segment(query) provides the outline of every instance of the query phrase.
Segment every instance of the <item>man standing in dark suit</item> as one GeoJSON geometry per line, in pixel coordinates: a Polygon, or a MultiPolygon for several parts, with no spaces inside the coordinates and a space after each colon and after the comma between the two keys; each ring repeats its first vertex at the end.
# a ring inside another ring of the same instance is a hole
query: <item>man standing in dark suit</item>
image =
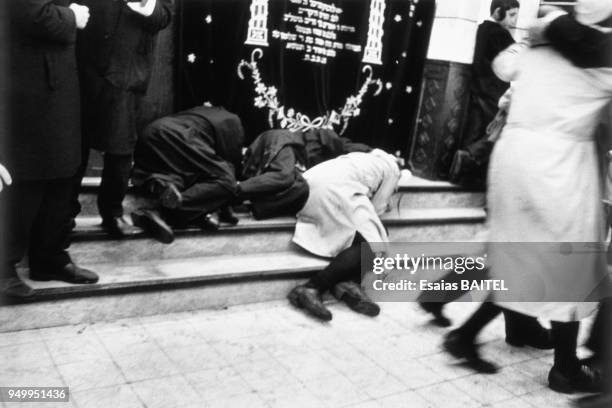
{"type": "MultiPolygon", "coordinates": [[[[150,80],[153,61],[153,54],[157,33],[170,24],[172,12],[172,0],[145,0],[130,2],[123,0],[81,0],[82,4],[90,8],[91,19],[86,29],[79,35],[77,49],[82,96],[84,147],[84,158],[78,179],[79,184],[86,170],[89,147],[104,152],[104,167],[97,201],[103,228],[113,237],[122,239],[131,228],[123,218],[122,202],[126,194],[132,165],[132,157],[137,138],[137,98],[146,92],[150,80]]],[[[78,197],[73,197],[75,204],[78,197]]]]}
{"type": "Polygon", "coordinates": [[[477,29],[472,69],[471,90],[469,113],[464,137],[461,148],[455,154],[448,174],[451,182],[479,187],[484,187],[489,157],[493,144],[488,141],[486,129],[497,113],[499,100],[509,87],[509,84],[497,78],[492,69],[491,64],[496,56],[514,42],[510,30],[516,25],[520,3],[516,0],[492,0],[490,7],[491,18],[480,24],[477,29]]]}
{"type": "Polygon", "coordinates": [[[15,264],[28,252],[30,277],[34,280],[59,280],[75,283],[94,283],[99,279],[95,273],[78,267],[72,262],[66,250],[72,226],[69,209],[73,180],[81,160],[81,147],[79,89],[75,55],[76,31],[85,27],[89,17],[88,9],[67,0],[10,0],[7,5],[9,14],[8,71],[10,82],[8,86],[9,127],[0,148],[0,154],[12,176],[14,182],[1,196],[5,213],[2,218],[5,252],[0,265],[0,292],[5,296],[30,297],[34,292],[17,277],[15,264]]]}

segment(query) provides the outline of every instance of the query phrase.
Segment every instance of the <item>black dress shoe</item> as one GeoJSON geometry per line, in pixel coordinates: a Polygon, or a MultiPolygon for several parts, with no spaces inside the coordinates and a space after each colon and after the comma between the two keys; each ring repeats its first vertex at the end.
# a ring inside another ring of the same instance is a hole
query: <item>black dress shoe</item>
{"type": "Polygon", "coordinates": [[[8,278],[0,279],[0,297],[5,296],[11,298],[29,298],[33,297],[35,293],[33,289],[30,287],[18,277],[14,276],[8,278]]]}
{"type": "Polygon", "coordinates": [[[56,280],[78,284],[89,284],[96,283],[99,278],[97,274],[92,271],[79,267],[71,262],[61,268],[53,270],[44,271],[30,271],[30,279],[37,281],[45,281],[56,280]]]}
{"type": "Polygon", "coordinates": [[[140,209],[131,213],[131,218],[134,225],[142,229],[146,234],[163,243],[168,244],[174,242],[174,236],[173,231],[156,212],[144,209],[140,209]]]}
{"type": "Polygon", "coordinates": [[[324,305],[318,292],[315,288],[310,288],[303,285],[299,285],[292,290],[288,295],[288,299],[292,305],[298,308],[305,309],[308,313],[321,320],[326,321],[332,320],[332,314],[324,305]]]}
{"type": "Polygon", "coordinates": [[[380,312],[380,308],[376,303],[371,300],[358,284],[352,281],[344,281],[335,285],[332,291],[335,297],[346,304],[352,310],[358,313],[373,317],[377,316],[380,312]]]}
{"type": "Polygon", "coordinates": [[[432,322],[436,325],[440,327],[448,327],[452,324],[451,320],[446,317],[443,313],[444,303],[440,302],[419,302],[420,307],[427,312],[432,314],[434,318],[433,318],[432,322]]]}
{"type": "Polygon", "coordinates": [[[582,392],[593,393],[602,392],[604,388],[604,382],[600,373],[585,365],[581,365],[575,370],[569,372],[561,370],[555,366],[553,366],[549,373],[548,379],[549,383],[549,388],[557,392],[569,394],[576,392],[582,392]]]}
{"type": "Polygon", "coordinates": [[[217,215],[213,213],[210,213],[205,215],[200,226],[202,230],[209,231],[216,231],[220,228],[220,223],[217,215]]]}
{"type": "Polygon", "coordinates": [[[478,352],[478,346],[471,341],[464,339],[458,330],[453,330],[446,335],[443,346],[447,352],[448,352],[456,358],[465,360],[467,366],[480,373],[485,374],[494,374],[498,372],[498,369],[496,365],[483,359],[478,352]]]}
{"type": "Polygon", "coordinates": [[[238,224],[239,220],[236,216],[231,207],[229,206],[224,206],[226,207],[222,207],[219,211],[219,219],[221,222],[228,223],[232,225],[234,225],[238,224]]]}
{"type": "Polygon", "coordinates": [[[178,189],[174,184],[169,183],[161,194],[160,197],[160,203],[163,207],[171,209],[177,208],[181,205],[183,200],[182,195],[178,189]]]}
{"type": "Polygon", "coordinates": [[[134,234],[140,230],[131,225],[121,216],[117,217],[103,218],[102,225],[103,230],[107,233],[113,238],[118,239],[122,239],[126,237],[134,234]]]}

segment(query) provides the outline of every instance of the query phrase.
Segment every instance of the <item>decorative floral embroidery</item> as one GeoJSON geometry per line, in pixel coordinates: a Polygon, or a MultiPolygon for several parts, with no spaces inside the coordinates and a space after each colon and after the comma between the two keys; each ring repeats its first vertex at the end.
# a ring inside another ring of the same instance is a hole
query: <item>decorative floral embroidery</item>
{"type": "Polygon", "coordinates": [[[366,74],[365,80],[357,94],[348,97],[345,104],[339,111],[333,110],[323,116],[319,116],[312,120],[308,116],[294,110],[293,108],[285,109],[285,106],[281,105],[277,97],[277,88],[273,86],[267,86],[263,81],[256,62],[263,56],[263,51],[257,47],[251,54],[250,63],[242,59],[237,68],[238,75],[243,81],[245,77],[243,71],[247,67],[250,71],[255,87],[255,91],[257,95],[254,99],[254,105],[259,109],[269,108],[268,121],[271,128],[275,127],[275,122],[282,128],[286,128],[292,131],[303,131],[320,128],[331,129],[336,125],[341,125],[340,135],[344,133],[351,118],[359,116],[361,111],[360,106],[365,95],[372,85],[375,89],[372,95],[377,96],[382,91],[383,85],[381,79],[372,79],[373,71],[370,65],[365,65],[361,71],[366,74]]]}

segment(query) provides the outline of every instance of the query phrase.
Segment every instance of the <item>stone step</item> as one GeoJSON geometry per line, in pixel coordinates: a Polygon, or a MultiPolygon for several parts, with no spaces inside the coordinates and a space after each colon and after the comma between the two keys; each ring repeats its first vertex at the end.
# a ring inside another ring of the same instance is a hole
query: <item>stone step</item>
{"type": "Polygon", "coordinates": [[[327,261],[295,251],[282,251],[277,253],[247,254],[239,256],[213,256],[164,260],[141,261],[136,263],[112,262],[99,264],[83,263],[83,266],[96,270],[100,277],[99,283],[92,285],[72,285],[57,281],[45,282],[35,282],[28,279],[26,270],[18,270],[23,280],[36,290],[36,296],[31,302],[8,305],[0,308],[0,332],[117,320],[123,318],[138,317],[195,310],[222,308],[234,305],[283,299],[292,287],[326,265],[327,261]]]}
{"type": "Polygon", "coordinates": [[[23,280],[36,291],[37,301],[54,300],[65,298],[88,296],[94,294],[113,294],[128,291],[149,291],[157,289],[175,289],[223,283],[234,283],[265,279],[302,278],[327,265],[328,261],[297,249],[270,253],[246,254],[239,256],[228,255],[158,260],[144,260],[132,262],[81,263],[82,266],[96,271],[100,277],[99,283],[91,285],[75,285],[57,281],[42,282],[29,280],[26,268],[20,268],[19,272],[23,280]]]}
{"type": "MultiPolygon", "coordinates": [[[[28,282],[25,269],[19,270],[23,278],[36,289],[37,295],[32,302],[16,304],[0,308],[0,331],[6,331],[113,320],[124,318],[229,306],[284,298],[292,287],[326,265],[327,260],[310,255],[291,243],[296,218],[289,217],[258,221],[242,213],[240,223],[235,226],[225,226],[213,233],[192,229],[176,231],[176,241],[169,245],[161,244],[139,233],[120,241],[112,240],[100,230],[100,219],[96,216],[82,216],[78,218],[71,253],[76,262],[99,273],[101,280],[97,285],[71,285],[60,282],[28,282]]],[[[485,211],[478,205],[443,208],[427,208],[424,201],[418,205],[423,208],[411,208],[404,205],[420,193],[428,194],[430,198],[437,194],[466,194],[465,200],[473,200],[479,193],[466,192],[448,183],[415,180],[400,185],[401,202],[394,202],[392,210],[381,218],[389,231],[391,242],[410,242],[470,241],[484,232],[485,211]]],[[[84,182],[84,193],[95,193],[97,178],[84,182]]]]}
{"type": "MultiPolygon", "coordinates": [[[[73,285],[58,281],[36,282],[28,279],[27,270],[20,268],[18,272],[23,280],[35,290],[37,296],[29,302],[6,305],[0,309],[0,332],[117,320],[122,318],[137,317],[205,309],[224,308],[233,305],[283,299],[293,286],[305,280],[328,264],[328,260],[311,255],[295,248],[282,251],[234,256],[220,255],[174,259],[125,262],[82,263],[82,266],[96,270],[101,280],[95,285],[73,285]]],[[[447,254],[443,245],[426,251],[430,255],[447,254]]]]}
{"type": "MultiPolygon", "coordinates": [[[[289,217],[258,221],[244,216],[236,226],[224,226],[217,232],[205,232],[197,229],[181,230],[176,231],[176,240],[170,245],[162,244],[139,233],[120,241],[110,239],[99,227],[100,218],[77,218],[77,226],[71,250],[72,257],[79,263],[103,263],[107,262],[128,263],[152,260],[189,258],[209,256],[251,254],[282,251],[292,248],[291,240],[295,224],[295,218],[289,217]]],[[[427,209],[393,210],[381,217],[389,230],[391,240],[396,242],[459,241],[469,240],[484,229],[485,211],[479,208],[449,208],[445,209],[427,209]]]]}
{"type": "MultiPolygon", "coordinates": [[[[405,209],[416,208],[460,208],[483,207],[485,202],[485,194],[480,191],[469,191],[447,182],[423,180],[417,177],[402,177],[397,192],[392,199],[392,206],[405,209]]],[[[86,177],[83,183],[82,191],[79,198],[82,207],[81,216],[94,216],[98,214],[96,201],[99,178],[93,177],[86,177]]],[[[156,200],[140,196],[131,189],[124,201],[124,208],[127,215],[138,207],[155,208],[158,204],[156,200]]]]}
{"type": "Polygon", "coordinates": [[[147,316],[195,310],[223,308],[234,305],[282,299],[294,285],[304,280],[315,271],[323,267],[325,261],[288,252],[273,254],[246,255],[239,257],[210,257],[163,261],[140,262],[136,264],[112,263],[86,266],[95,269],[101,275],[100,283],[93,285],[70,285],[59,282],[33,282],[25,278],[25,271],[19,270],[26,282],[35,288],[37,295],[31,302],[0,306],[0,332],[108,321],[114,321],[122,318],[147,316]]]}

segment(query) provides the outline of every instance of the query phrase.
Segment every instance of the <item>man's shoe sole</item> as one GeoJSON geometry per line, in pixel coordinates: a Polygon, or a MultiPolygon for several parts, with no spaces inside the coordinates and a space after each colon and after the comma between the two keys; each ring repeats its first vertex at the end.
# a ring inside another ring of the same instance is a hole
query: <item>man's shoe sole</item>
{"type": "Polygon", "coordinates": [[[60,275],[47,275],[43,276],[33,275],[30,274],[29,278],[34,281],[50,281],[55,280],[69,283],[78,284],[90,284],[97,283],[99,279],[70,279],[70,280],[60,275]]]}
{"type": "Polygon", "coordinates": [[[345,302],[350,309],[358,313],[366,315],[372,317],[378,316],[380,313],[380,307],[373,302],[366,301],[361,299],[357,299],[349,296],[345,302]]]}
{"type": "Polygon", "coordinates": [[[174,235],[172,229],[168,226],[165,223],[160,217],[152,213],[145,214],[147,213],[132,212],[131,215],[132,223],[143,230],[147,234],[159,241],[165,244],[171,244],[174,240],[174,235]]]}
{"type": "Polygon", "coordinates": [[[311,315],[323,321],[331,321],[333,317],[332,313],[326,314],[316,313],[311,309],[303,305],[299,298],[299,294],[292,291],[287,295],[287,297],[290,303],[297,308],[305,310],[311,315]]]}

